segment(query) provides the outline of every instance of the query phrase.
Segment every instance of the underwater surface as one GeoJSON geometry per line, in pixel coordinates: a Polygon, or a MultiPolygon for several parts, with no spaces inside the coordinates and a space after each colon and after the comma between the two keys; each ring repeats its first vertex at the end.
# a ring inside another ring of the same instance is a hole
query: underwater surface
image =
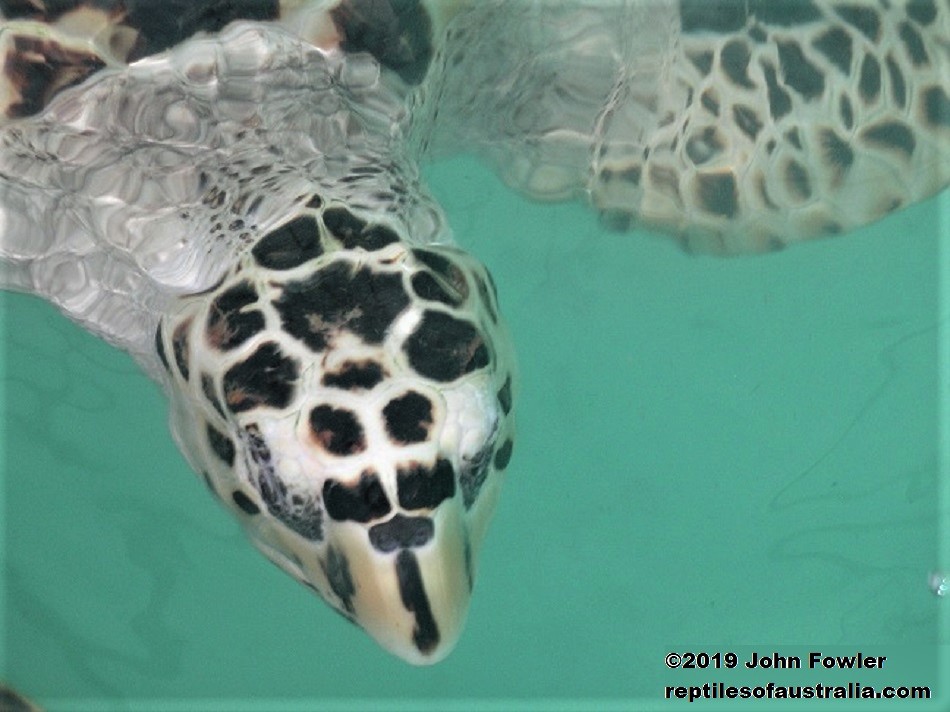
{"type": "MultiPolygon", "coordinates": [[[[844,675],[863,684],[928,684],[947,701],[948,603],[928,587],[929,572],[950,570],[950,425],[950,200],[946,193],[849,235],[758,257],[718,258],[689,256],[658,235],[603,232],[592,213],[578,205],[543,205],[522,201],[475,160],[461,158],[428,167],[426,174],[461,243],[492,270],[519,356],[521,382],[515,455],[484,550],[466,632],[446,662],[418,669],[396,659],[257,553],[179,454],[168,432],[165,398],[128,357],[81,330],[34,297],[3,294],[2,638],[0,678],[49,709],[359,708],[370,700],[379,708],[583,707],[659,707],[666,685],[794,681],[790,671],[668,670],[667,652],[759,652],[887,655],[896,668],[844,675]]],[[[796,678],[812,683],[839,678],[818,669],[796,678]]],[[[941,709],[933,700],[914,709],[941,709]]]]}

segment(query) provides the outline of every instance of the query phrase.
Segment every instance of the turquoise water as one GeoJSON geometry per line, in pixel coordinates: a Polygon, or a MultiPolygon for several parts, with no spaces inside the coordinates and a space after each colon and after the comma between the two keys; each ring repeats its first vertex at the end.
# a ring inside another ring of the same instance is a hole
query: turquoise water
{"type": "Polygon", "coordinates": [[[505,490],[485,547],[467,629],[456,651],[436,668],[412,668],[394,658],[254,551],[232,520],[188,468],[168,435],[164,398],[127,357],[79,330],[37,299],[3,296],[5,326],[2,678],[49,709],[243,709],[377,707],[539,707],[658,708],[667,685],[828,682],[840,679],[827,671],[668,670],[663,660],[668,652],[806,653],[885,655],[892,663],[883,670],[853,671],[841,678],[869,685],[930,685],[942,699],[912,709],[946,709],[950,602],[928,590],[928,571],[950,569],[948,471],[950,299],[950,200],[946,194],[851,235],[752,259],[689,257],[655,235],[603,233],[592,214],[580,207],[523,202],[475,162],[459,158],[426,171],[462,243],[486,262],[494,274],[520,357],[519,435],[505,490]]]}

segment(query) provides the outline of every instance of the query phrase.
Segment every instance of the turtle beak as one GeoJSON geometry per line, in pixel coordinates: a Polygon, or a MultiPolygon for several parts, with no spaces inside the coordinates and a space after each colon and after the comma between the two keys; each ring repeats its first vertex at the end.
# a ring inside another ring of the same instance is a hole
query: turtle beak
{"type": "Polygon", "coordinates": [[[353,522],[334,522],[331,551],[322,572],[340,603],[337,607],[375,639],[385,649],[412,664],[427,665],[441,661],[453,649],[462,631],[471,596],[471,557],[458,502],[449,501],[432,511],[430,516],[409,516],[398,513],[386,520],[369,526],[353,522]],[[340,581],[345,569],[351,582],[348,587],[340,581]]]}

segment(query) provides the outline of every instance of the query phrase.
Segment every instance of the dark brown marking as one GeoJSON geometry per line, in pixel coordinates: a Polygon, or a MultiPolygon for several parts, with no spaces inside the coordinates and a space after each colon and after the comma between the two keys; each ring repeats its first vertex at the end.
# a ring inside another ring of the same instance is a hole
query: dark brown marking
{"type": "Polygon", "coordinates": [[[735,84],[742,87],[751,89],[755,86],[748,76],[748,66],[751,59],[751,53],[745,41],[741,39],[732,39],[722,48],[720,56],[720,64],[727,77],[735,84]]]}
{"type": "Polygon", "coordinates": [[[789,160],[785,167],[785,176],[786,184],[791,194],[801,202],[810,198],[812,194],[812,190],[810,180],[806,169],[798,162],[794,160],[789,160]]]}
{"type": "Polygon", "coordinates": [[[206,435],[210,446],[215,455],[229,467],[233,466],[235,458],[235,450],[234,445],[230,438],[209,424],[206,424],[206,435]]]}
{"type": "Polygon", "coordinates": [[[921,105],[925,122],[930,126],[936,128],[940,127],[945,128],[950,127],[950,99],[945,88],[939,85],[934,85],[921,90],[921,105]]]}
{"type": "Polygon", "coordinates": [[[513,441],[508,438],[495,454],[493,463],[496,471],[502,471],[506,469],[510,461],[513,450],[513,441]]]}
{"type": "Polygon", "coordinates": [[[373,525],[369,530],[368,537],[373,548],[382,553],[390,553],[397,550],[416,548],[422,547],[432,540],[434,533],[434,525],[431,519],[427,517],[408,517],[397,513],[388,521],[373,525]]]}
{"type": "Polygon", "coordinates": [[[381,382],[386,375],[385,371],[379,363],[369,360],[363,361],[346,361],[337,372],[325,373],[321,381],[324,386],[350,390],[366,390],[371,389],[381,382]]]}
{"type": "Polygon", "coordinates": [[[680,15],[684,33],[734,33],[746,26],[751,18],[766,25],[791,28],[817,21],[822,19],[822,13],[811,0],[718,0],[714,3],[707,0],[680,0],[680,15]]]}
{"type": "Polygon", "coordinates": [[[256,515],[260,513],[259,507],[241,490],[236,490],[232,492],[232,499],[238,507],[248,515],[256,515]]]}
{"type": "Polygon", "coordinates": [[[718,33],[735,32],[741,30],[745,25],[748,17],[748,13],[745,4],[736,0],[721,0],[713,4],[705,0],[680,0],[680,16],[682,32],[686,34],[711,32],[718,33]]]}
{"type": "Polygon", "coordinates": [[[850,4],[832,5],[833,11],[846,22],[855,27],[869,39],[875,42],[880,38],[880,21],[878,12],[868,4],[854,3],[850,4]]]}
{"type": "Polygon", "coordinates": [[[730,172],[720,172],[716,173],[701,173],[696,176],[696,196],[703,210],[711,214],[733,219],[738,213],[738,198],[736,181],[734,175],[730,172]]]}
{"type": "Polygon", "coordinates": [[[701,104],[711,115],[719,117],[720,103],[715,93],[711,88],[707,88],[702,93],[700,97],[701,104]]]}
{"type": "Polygon", "coordinates": [[[309,418],[311,430],[315,438],[327,452],[339,456],[349,456],[363,452],[366,448],[366,441],[364,431],[355,414],[351,411],[340,408],[334,408],[328,405],[320,405],[311,410],[309,418]]]}
{"type": "Polygon", "coordinates": [[[749,10],[757,19],[767,25],[791,28],[817,21],[823,20],[823,16],[821,12],[812,0],[748,0],[749,10]]]}
{"type": "Polygon", "coordinates": [[[851,35],[840,27],[832,27],[813,40],[812,45],[820,52],[837,68],[847,77],[851,74],[852,55],[853,51],[851,35]]]}
{"type": "Polygon", "coordinates": [[[391,511],[390,505],[377,475],[370,472],[363,472],[355,485],[348,485],[331,478],[324,482],[322,494],[327,513],[334,521],[350,521],[365,523],[384,516],[391,511]]]}
{"type": "MultiPolygon", "coordinates": [[[[639,165],[633,165],[618,171],[617,176],[623,181],[632,185],[639,185],[642,175],[642,167],[639,165]]],[[[497,291],[495,290],[493,284],[493,292],[497,299],[497,291]]],[[[488,273],[489,280],[491,280],[491,274],[488,273]]]]}
{"type": "Polygon", "coordinates": [[[369,251],[376,251],[388,245],[399,241],[399,236],[390,228],[382,225],[370,224],[343,207],[336,206],[325,209],[322,215],[324,224],[327,228],[341,243],[347,249],[363,249],[369,251]]]}
{"type": "Polygon", "coordinates": [[[510,413],[512,406],[512,380],[511,375],[508,375],[503,385],[497,394],[498,399],[504,414],[507,415],[510,413]]]}
{"type": "Polygon", "coordinates": [[[701,75],[706,76],[710,73],[714,58],[714,53],[711,51],[703,51],[701,52],[691,52],[687,54],[689,60],[697,69],[701,75]]]}
{"type": "Polygon", "coordinates": [[[914,21],[923,26],[930,25],[935,19],[937,15],[937,10],[936,3],[932,0],[909,0],[906,7],[907,14],[914,21]]]}
{"type": "Polygon", "coordinates": [[[812,100],[821,96],[824,91],[825,83],[823,73],[807,59],[799,44],[794,41],[778,41],[777,45],[781,71],[785,85],[794,90],[806,100],[812,100]]]}
{"type": "Polygon", "coordinates": [[[929,63],[929,57],[920,34],[909,22],[902,22],[899,26],[898,31],[900,38],[911,61],[916,66],[921,66],[929,63]]]}
{"type": "Polygon", "coordinates": [[[853,108],[850,99],[846,94],[842,94],[839,101],[839,111],[841,118],[843,127],[849,130],[853,128],[854,124],[854,119],[853,108]]]}
{"type": "Polygon", "coordinates": [[[798,126],[788,129],[785,133],[785,139],[798,150],[802,150],[802,144],[798,126]]]}
{"type": "Polygon", "coordinates": [[[160,321],[156,329],[155,336],[155,348],[161,362],[166,371],[171,372],[170,364],[169,364],[165,350],[162,333],[162,325],[160,321]]]}
{"type": "Polygon", "coordinates": [[[428,271],[418,271],[411,277],[411,285],[414,293],[422,299],[442,303],[452,307],[459,307],[462,302],[460,295],[453,289],[428,271]]]}
{"type": "Polygon", "coordinates": [[[311,209],[320,209],[323,205],[323,200],[319,194],[313,194],[310,198],[304,206],[311,209]]]}
{"type": "Polygon", "coordinates": [[[433,55],[431,19],[423,4],[417,0],[344,0],[330,11],[330,15],[342,38],[341,49],[347,52],[367,52],[377,59],[381,65],[393,71],[410,85],[420,84],[426,74],[433,55]]]}
{"type": "Polygon", "coordinates": [[[414,613],[416,622],[413,631],[413,641],[419,651],[424,654],[432,652],[440,640],[439,630],[433,617],[417,560],[414,554],[409,549],[402,549],[396,557],[396,570],[402,603],[408,611],[414,613]]]}
{"type": "Polygon", "coordinates": [[[860,135],[862,139],[878,148],[896,151],[908,158],[912,156],[916,146],[916,140],[911,129],[904,124],[896,121],[886,121],[864,128],[860,135]]]}
{"type": "Polygon", "coordinates": [[[372,224],[363,230],[358,246],[369,251],[379,250],[386,246],[400,241],[400,238],[396,231],[387,226],[379,224],[372,224]]]}
{"type": "Polygon", "coordinates": [[[452,294],[457,294],[459,299],[463,301],[469,297],[469,288],[463,270],[459,267],[448,257],[434,250],[417,248],[411,251],[416,260],[432,270],[452,294]]]}
{"type": "Polygon", "coordinates": [[[296,491],[290,488],[276,470],[271,452],[258,426],[252,423],[245,427],[243,432],[246,452],[249,453],[253,466],[249,466],[249,477],[257,489],[269,513],[289,529],[311,541],[323,541],[323,515],[315,497],[307,491],[296,491]]]}
{"type": "Polygon", "coordinates": [[[202,373],[200,379],[202,391],[205,397],[218,413],[223,417],[225,416],[223,408],[217,396],[213,379],[208,373],[202,373]]]}
{"type": "Polygon", "coordinates": [[[872,54],[867,54],[862,62],[858,87],[861,96],[865,104],[869,104],[877,99],[880,93],[881,83],[881,71],[880,64],[876,58],[872,54]]]}
{"type": "Polygon", "coordinates": [[[694,165],[701,165],[711,160],[723,152],[725,144],[720,133],[715,126],[707,126],[695,132],[688,138],[685,144],[685,152],[694,165]]]}
{"type": "Polygon", "coordinates": [[[842,139],[831,129],[824,129],[820,134],[820,140],[822,151],[822,155],[826,163],[832,167],[835,173],[834,181],[838,184],[854,162],[854,152],[846,142],[842,139]]]}
{"type": "Polygon", "coordinates": [[[213,300],[209,308],[206,326],[206,337],[210,346],[217,349],[228,350],[234,349],[264,329],[265,321],[263,314],[258,310],[247,309],[257,301],[257,294],[250,282],[245,280],[227,289],[213,300]]]}
{"type": "Polygon", "coordinates": [[[283,329],[316,352],[323,351],[340,331],[349,330],[369,344],[381,343],[393,321],[410,303],[399,273],[379,273],[366,266],[355,269],[348,261],[340,260],[323,267],[305,280],[286,283],[280,298],[273,303],[280,315],[283,329]]]}
{"type": "Polygon", "coordinates": [[[422,376],[441,382],[450,382],[466,374],[487,366],[490,362],[490,353],[482,335],[471,322],[459,319],[440,311],[426,310],[419,324],[403,346],[412,368],[422,376]]]}
{"type": "Polygon", "coordinates": [[[734,120],[741,131],[754,141],[763,125],[757,114],[756,110],[751,107],[739,104],[733,105],[733,116],[734,120]]]}
{"type": "Polygon", "coordinates": [[[397,482],[398,500],[401,507],[406,510],[433,509],[444,501],[453,497],[455,493],[455,474],[451,463],[445,459],[439,459],[431,469],[417,463],[397,469],[397,482]]]}
{"type": "Polygon", "coordinates": [[[165,0],[161,2],[127,2],[128,9],[124,24],[138,30],[138,38],[127,61],[131,62],[140,58],[156,54],[177,44],[200,32],[214,34],[234,20],[256,20],[261,21],[274,20],[279,17],[278,0],[229,0],[205,2],[195,2],[191,0],[165,0]]]}
{"type": "Polygon", "coordinates": [[[749,28],[748,35],[752,40],[759,44],[766,42],[768,38],[768,34],[764,28],[760,24],[755,24],[749,28]]]}
{"type": "Polygon", "coordinates": [[[284,408],[289,404],[293,396],[299,371],[298,362],[283,354],[278,344],[268,341],[257,348],[251,356],[231,367],[223,377],[223,389],[226,404],[229,410],[235,413],[246,411],[257,407],[284,408]]]}
{"type": "Polygon", "coordinates": [[[470,459],[463,458],[460,464],[458,480],[462,495],[463,504],[466,509],[471,508],[478,496],[489,474],[492,453],[494,442],[490,441],[470,459]]]}
{"type": "Polygon", "coordinates": [[[256,262],[264,268],[276,270],[286,270],[294,268],[323,254],[317,222],[312,216],[300,216],[269,232],[251,250],[256,262]]]}
{"type": "Polygon", "coordinates": [[[791,111],[791,98],[788,92],[778,84],[776,69],[771,63],[762,61],[761,65],[766,82],[770,114],[775,121],[778,121],[791,111]]]}
{"type": "Polygon", "coordinates": [[[467,532],[464,537],[463,547],[466,573],[469,593],[472,592],[474,585],[474,575],[472,555],[470,540],[467,532]]]}
{"type": "Polygon", "coordinates": [[[189,368],[188,333],[192,323],[192,319],[190,318],[176,326],[172,336],[172,345],[174,358],[179,371],[184,380],[188,382],[190,373],[189,368]]]}
{"type": "Polygon", "coordinates": [[[326,209],[322,216],[323,221],[328,230],[336,237],[345,243],[354,244],[368,223],[344,207],[334,206],[326,209]]]}
{"type": "Polygon", "coordinates": [[[902,72],[898,64],[889,53],[885,61],[888,72],[892,97],[895,104],[903,109],[906,105],[907,99],[907,93],[906,82],[902,72]]]}
{"type": "Polygon", "coordinates": [[[96,54],[66,48],[54,40],[27,36],[14,36],[12,49],[8,52],[3,62],[2,71],[11,86],[12,92],[17,100],[10,103],[8,113],[11,117],[18,118],[34,115],[42,110],[52,98],[63,90],[79,83],[106,65],[96,54]]]}
{"type": "Polygon", "coordinates": [[[327,578],[328,583],[332,591],[340,600],[346,613],[352,616],[355,612],[352,600],[356,590],[351,574],[348,560],[343,552],[332,546],[328,546],[326,561],[321,561],[321,566],[327,578]]]}
{"type": "Polygon", "coordinates": [[[382,413],[388,435],[392,441],[398,444],[406,444],[424,442],[428,437],[433,421],[432,403],[426,396],[414,391],[409,392],[390,401],[383,409],[382,413]]]}
{"type": "Polygon", "coordinates": [[[498,314],[493,303],[492,297],[489,293],[488,287],[484,279],[476,273],[473,278],[482,304],[485,308],[491,321],[495,323],[499,322],[498,314]]]}

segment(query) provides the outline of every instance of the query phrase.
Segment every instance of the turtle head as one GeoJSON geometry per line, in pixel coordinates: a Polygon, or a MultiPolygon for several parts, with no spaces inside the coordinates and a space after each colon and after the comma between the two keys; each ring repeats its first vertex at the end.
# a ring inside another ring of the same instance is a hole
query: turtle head
{"type": "Polygon", "coordinates": [[[512,449],[512,357],[486,269],[462,252],[446,245],[412,249],[399,239],[348,248],[335,242],[325,212],[292,221],[266,236],[215,290],[181,300],[179,309],[161,325],[157,345],[168,372],[173,404],[172,423],[180,447],[217,496],[235,513],[262,552],[395,654],[417,665],[437,662],[451,650],[461,631],[475,577],[476,560],[512,449]]]}

